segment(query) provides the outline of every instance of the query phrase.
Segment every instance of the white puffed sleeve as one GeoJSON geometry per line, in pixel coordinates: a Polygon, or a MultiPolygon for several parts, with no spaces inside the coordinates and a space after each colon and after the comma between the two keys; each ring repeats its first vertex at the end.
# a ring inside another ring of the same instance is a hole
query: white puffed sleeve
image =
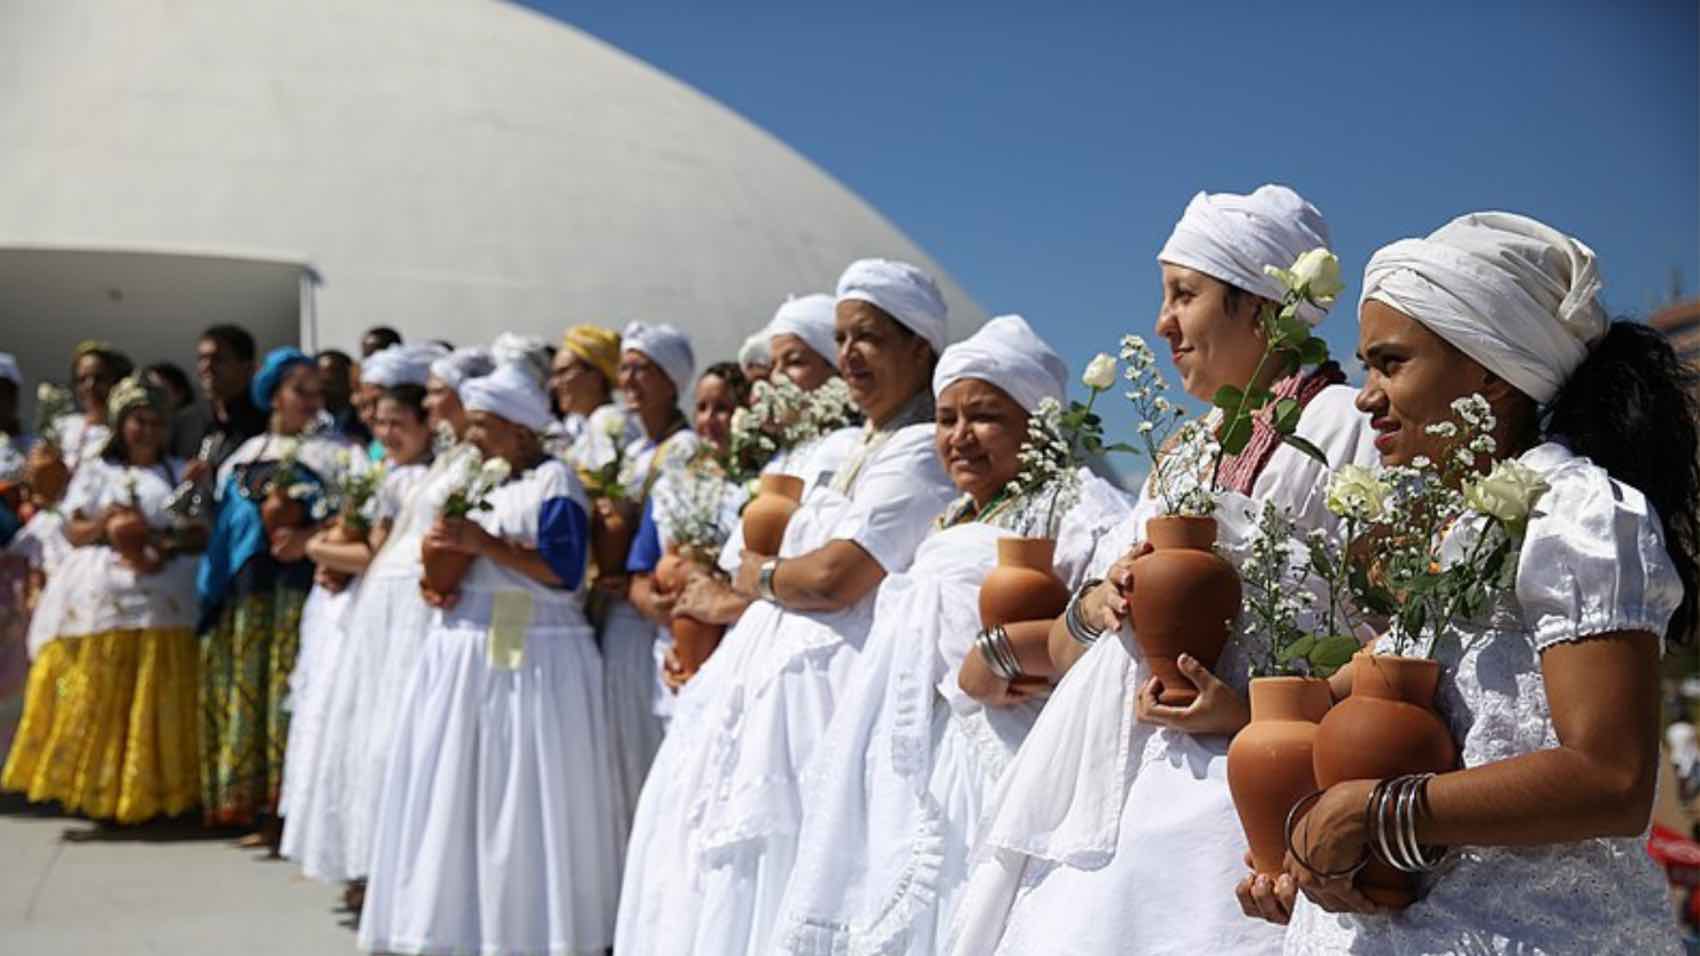
{"type": "Polygon", "coordinates": [[[1553,442],[1527,452],[1521,460],[1542,475],[1550,487],[1537,503],[1519,555],[1516,593],[1525,624],[1538,651],[1559,643],[1616,631],[1650,631],[1663,640],[1670,618],[1682,599],[1682,585],[1664,545],[1661,520],[1639,490],[1611,478],[1603,469],[1553,442]]]}
{"type": "Polygon", "coordinates": [[[939,462],[934,446],[935,427],[931,423],[902,428],[865,463],[851,490],[851,505],[834,525],[830,538],[853,541],[874,558],[887,573],[899,573],[908,567],[916,549],[931,529],[933,520],[958,494],[939,462]]]}
{"type": "Polygon", "coordinates": [[[1055,573],[1072,589],[1088,578],[1088,569],[1105,567],[1121,555],[1119,551],[1111,555],[1105,546],[1112,532],[1132,516],[1135,499],[1086,469],[1080,468],[1080,498],[1063,519],[1058,529],[1054,565],[1055,573]]]}

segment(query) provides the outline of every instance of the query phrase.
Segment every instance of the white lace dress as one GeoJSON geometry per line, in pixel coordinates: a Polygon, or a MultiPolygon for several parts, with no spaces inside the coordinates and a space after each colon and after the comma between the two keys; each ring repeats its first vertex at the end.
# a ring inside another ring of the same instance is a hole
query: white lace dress
{"type": "MultiPolygon", "coordinates": [[[[858,668],[804,777],[798,856],[786,889],[776,938],[778,951],[812,956],[844,952],[922,956],[940,951],[957,892],[966,879],[970,844],[984,801],[1040,712],[1042,700],[989,709],[960,691],[957,678],[979,628],[978,591],[997,561],[998,540],[1032,533],[1045,522],[1048,497],[1041,495],[1010,511],[936,532],[921,546],[910,569],[883,581],[858,668]]],[[[1128,517],[1133,501],[1082,468],[1080,498],[1061,519],[1054,570],[1071,589],[1082,581],[1105,534],[1128,517]]]]}
{"type": "MultiPolygon", "coordinates": [[[[801,773],[830,719],[837,696],[847,684],[872,621],[875,593],[831,614],[789,611],[767,601],[754,602],[678,698],[673,726],[639,804],[624,879],[616,948],[624,956],[676,953],[729,956],[770,952],[771,933],[796,849],[801,773]]],[[[780,556],[798,557],[839,538],[857,543],[891,573],[905,571],[930,524],[955,495],[933,452],[933,424],[905,426],[853,456],[833,481],[813,487],[787,526],[780,556]]]]}
{"type": "MultiPolygon", "coordinates": [[[[1281,948],[1281,928],[1243,917],[1232,891],[1244,871],[1245,839],[1225,780],[1228,737],[1193,735],[1135,720],[1136,695],[1151,673],[1126,628],[1118,640],[1100,639],[1065,675],[998,786],[950,932],[949,952],[963,956],[1047,954],[1124,954],[1275,953],[1281,948]]],[[[1236,566],[1244,558],[1257,511],[1266,500],[1288,510],[1301,529],[1333,529],[1337,523],[1325,508],[1326,468],[1285,445],[1274,452],[1251,486],[1251,496],[1223,492],[1218,502],[1218,550],[1236,566]]],[[[1368,422],[1354,407],[1355,389],[1332,385],[1311,401],[1303,413],[1299,433],[1323,450],[1332,464],[1371,463],[1375,457],[1368,422]]],[[[1133,514],[1100,548],[1092,576],[1102,576],[1116,559],[1143,540],[1145,521],[1162,513],[1148,486],[1133,514]]],[[[1213,672],[1243,693],[1253,653],[1253,637],[1236,626],[1213,672]]]]}
{"type": "MultiPolygon", "coordinates": [[[[1515,595],[1483,624],[1459,629],[1438,642],[1431,655],[1443,665],[1436,705],[1461,746],[1461,765],[1469,768],[1557,746],[1558,742],[1542,678],[1541,653],[1555,645],[1615,631],[1647,631],[1662,635],[1681,596],[1681,586],[1664,548],[1659,520],[1639,491],[1612,480],[1603,470],[1558,444],[1548,442],[1520,456],[1551,485],[1530,522],[1520,556],[1515,595]]],[[[1461,847],[1424,880],[1420,901],[1391,917],[1325,913],[1301,897],[1286,936],[1286,954],[1535,954],[1673,954],[1683,952],[1666,895],[1666,878],[1647,854],[1645,834],[1634,838],[1603,838],[1536,847],[1461,847]]]]}

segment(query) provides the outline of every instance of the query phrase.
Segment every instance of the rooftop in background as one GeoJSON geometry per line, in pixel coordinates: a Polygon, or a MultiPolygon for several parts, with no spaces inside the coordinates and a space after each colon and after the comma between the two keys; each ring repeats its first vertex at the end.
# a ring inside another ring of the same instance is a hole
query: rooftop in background
{"type": "Polygon", "coordinates": [[[1665,333],[1680,356],[1692,364],[1700,364],[1700,297],[1676,302],[1659,309],[1649,317],[1649,323],[1665,333]]]}

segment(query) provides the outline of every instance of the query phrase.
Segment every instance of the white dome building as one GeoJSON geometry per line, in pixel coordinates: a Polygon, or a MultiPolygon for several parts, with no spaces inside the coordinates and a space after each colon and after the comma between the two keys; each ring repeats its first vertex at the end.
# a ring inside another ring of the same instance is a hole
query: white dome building
{"type": "Polygon", "coordinates": [[[557,340],[567,324],[669,320],[692,331],[700,364],[733,356],[742,338],[765,322],[785,294],[827,290],[850,259],[874,255],[911,260],[935,272],[952,308],[952,332],[959,338],[984,320],[980,310],[888,221],[814,165],[725,107],[615,48],[539,14],[494,0],[129,0],[7,0],[0,13],[0,351],[16,351],[28,377],[63,379],[69,351],[81,338],[109,338],[141,362],[167,358],[189,367],[198,331],[215,322],[243,323],[262,343],[356,349],[363,328],[388,323],[408,337],[475,343],[508,328],[557,340]]]}

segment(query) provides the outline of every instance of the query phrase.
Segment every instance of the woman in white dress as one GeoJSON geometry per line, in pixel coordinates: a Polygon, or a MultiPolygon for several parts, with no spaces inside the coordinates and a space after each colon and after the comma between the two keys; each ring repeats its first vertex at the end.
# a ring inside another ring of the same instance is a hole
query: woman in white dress
{"type": "MultiPolygon", "coordinates": [[[[324,622],[320,659],[310,684],[311,696],[294,716],[285,779],[287,807],[282,855],[300,861],[307,876],[326,881],[355,881],[364,878],[373,816],[394,730],[394,715],[431,613],[419,594],[420,542],[439,502],[427,502],[421,492],[433,478],[439,488],[460,473],[451,466],[433,467],[432,436],[423,406],[429,366],[445,354],[433,346],[397,345],[371,355],[362,362],[362,379],[383,389],[372,414],[372,431],[384,450],[387,472],[370,505],[371,530],[366,539],[348,544],[322,533],[309,542],[308,553],[323,572],[355,576],[343,586],[324,622]]],[[[356,909],[359,889],[353,886],[347,900],[356,909]]],[[[303,646],[306,653],[308,616],[303,612],[303,646]]]]}
{"type": "MultiPolygon", "coordinates": [[[[685,467],[697,452],[700,444],[679,404],[693,379],[694,357],[688,337],[672,325],[649,325],[633,322],[623,331],[619,381],[627,408],[642,426],[642,436],[625,448],[618,478],[624,497],[618,504],[605,497],[595,501],[598,510],[623,509],[625,524],[635,532],[653,488],[665,472],[685,467]]],[[[659,679],[656,649],[657,626],[634,603],[650,597],[646,581],[602,576],[597,582],[598,589],[611,598],[601,633],[612,750],[615,762],[614,793],[618,832],[626,835],[643,785],[664,734],[664,724],[655,707],[659,679]]]]}
{"type": "Polygon", "coordinates": [[[547,397],[532,377],[510,365],[461,386],[470,422],[468,437],[488,461],[499,458],[511,464],[511,477],[488,496],[490,508],[458,520],[439,517],[426,534],[437,545],[477,556],[460,587],[433,616],[396,718],[373,840],[359,942],[364,950],[401,953],[574,954],[600,952],[612,943],[619,835],[610,825],[609,757],[600,659],[577,596],[588,556],[588,500],[569,466],[544,454],[540,438],[551,420],[547,397]]]}
{"type": "MultiPolygon", "coordinates": [[[[1696,611],[1700,478],[1692,373],[1660,333],[1637,323],[1611,321],[1597,296],[1602,284],[1592,252],[1577,240],[1525,216],[1486,211],[1460,217],[1423,239],[1402,240],[1377,251],[1365,273],[1358,348],[1369,370],[1358,403],[1373,418],[1383,462],[1398,466],[1447,449],[1426,427],[1452,418],[1451,401],[1479,393],[1494,409],[1496,451],[1477,460],[1516,459],[1546,482],[1524,531],[1514,587],[1476,620],[1451,622],[1441,637],[1418,648],[1442,664],[1436,706],[1460,744],[1462,769],[1415,781],[1415,809],[1408,826],[1367,812],[1374,780],[1345,781],[1324,792],[1295,831],[1286,869],[1305,895],[1291,912],[1285,950],[1299,954],[1366,953],[1682,953],[1662,874],[1644,850],[1659,761],[1660,658],[1665,640],[1690,640],[1696,611]],[[1420,899],[1397,913],[1379,910],[1344,879],[1316,874],[1350,870],[1387,829],[1424,847],[1420,899]]],[[[1273,894],[1266,880],[1239,889],[1246,909],[1284,920],[1293,902],[1288,884],[1273,894]]],[[[1352,664],[1335,678],[1337,696],[1347,689],[1352,664]]]]}
{"type": "Polygon", "coordinates": [[[183,473],[184,462],[166,456],[165,393],[129,377],[109,391],[111,438],[102,452],[85,460],[61,505],[71,550],[43,591],[31,623],[29,646],[44,679],[32,672],[22,720],[0,786],[24,793],[31,801],[58,801],[67,811],[107,822],[126,824],[187,812],[200,800],[197,740],[194,554],[206,541],[205,527],[181,528],[163,506],[183,473]],[[108,520],[119,509],[134,509],[146,521],[147,539],[140,553],[123,555],[107,539],[108,520]]]}
{"type": "Polygon", "coordinates": [[[1071,588],[1082,581],[1102,535],[1130,512],[1131,500],[1085,468],[1016,497],[1005,491],[1018,472],[1030,416],[1044,399],[1066,400],[1067,366],[1018,316],[994,318],[971,338],[945,350],[934,376],[938,454],[963,497],[946,509],[908,571],[884,579],[855,677],[840,700],[804,782],[798,856],[786,892],[775,948],[788,953],[938,953],[957,890],[966,876],[969,850],[983,801],[1036,718],[1053,668],[1046,649],[1049,622],[1030,622],[1007,633],[1024,679],[1013,682],[996,674],[977,641],[979,587],[995,565],[1000,538],[1030,536],[1056,538],[1055,572],[1071,588]]]}
{"type": "MultiPolygon", "coordinates": [[[[1070,667],[998,786],[951,929],[950,952],[962,954],[1272,953],[1280,949],[1281,935],[1246,919],[1223,890],[1243,873],[1244,837],[1226,785],[1225,756],[1230,737],[1249,719],[1245,696],[1252,635],[1236,627],[1213,673],[1183,659],[1181,671],[1200,687],[1199,701],[1182,711],[1155,703],[1161,689],[1121,620],[1125,607],[1117,593],[1149,519],[1161,513],[1161,502],[1149,482],[1132,515],[1110,533],[1091,576],[1110,580],[1076,593],[1086,619],[1108,632],[1079,655],[1062,619],[1052,629],[1053,658],[1070,667]]],[[[1186,392],[1207,402],[1220,385],[1247,383],[1265,347],[1256,315],[1263,300],[1279,300],[1282,289],[1262,271],[1328,242],[1327,227],[1317,210],[1286,187],[1268,185],[1246,195],[1201,193],[1192,200],[1159,255],[1164,293],[1155,331],[1169,344],[1186,392]]],[[[1287,510],[1300,528],[1332,531],[1337,523],[1324,507],[1327,468],[1284,444],[1261,422],[1244,452],[1220,465],[1219,548],[1233,562],[1243,557],[1247,510],[1271,502],[1287,510]]],[[[1374,460],[1366,423],[1335,366],[1263,385],[1306,404],[1298,431],[1336,464],[1374,460]]],[[[1304,318],[1318,322],[1321,310],[1306,308],[1304,318]]]]}
{"type": "Polygon", "coordinates": [[[756,600],[677,700],[674,727],[640,803],[624,880],[618,948],[624,954],[687,952],[706,954],[766,953],[796,848],[800,777],[851,674],[871,623],[875,592],[884,576],[906,570],[927,529],[955,493],[933,450],[931,375],[945,339],[945,304],[931,278],[907,263],[861,259],[840,278],[837,300],[838,365],[867,420],[857,449],[829,481],[816,485],[789,521],[779,556],[745,552],[735,587],[756,600]]]}

